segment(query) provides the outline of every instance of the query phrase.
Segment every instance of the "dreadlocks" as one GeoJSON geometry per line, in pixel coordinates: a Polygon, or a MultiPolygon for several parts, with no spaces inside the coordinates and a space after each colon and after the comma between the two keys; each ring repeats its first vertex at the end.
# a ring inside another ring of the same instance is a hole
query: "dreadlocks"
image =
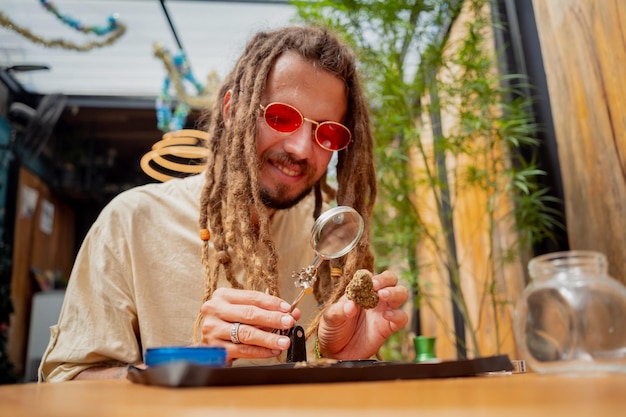
{"type": "MultiPolygon", "coordinates": [[[[202,193],[199,223],[201,229],[209,229],[214,250],[210,251],[207,244],[203,246],[202,260],[205,271],[205,288],[204,301],[209,300],[217,288],[221,270],[233,288],[253,289],[279,295],[278,272],[278,254],[270,233],[270,219],[261,200],[258,179],[256,144],[256,123],[263,93],[269,73],[278,57],[287,51],[291,51],[329,72],[345,82],[348,96],[348,109],[345,124],[352,132],[353,140],[347,148],[338,152],[336,201],[338,205],[351,206],[361,214],[365,223],[364,233],[356,248],[347,255],[320,268],[314,288],[315,297],[320,304],[326,305],[338,300],[356,269],[373,269],[374,258],[370,248],[370,226],[369,222],[376,196],[376,181],[373,163],[373,141],[366,104],[357,75],[355,59],[347,47],[325,29],[294,26],[257,34],[252,38],[220,89],[217,101],[209,116],[205,127],[209,134],[206,183],[202,193]],[[246,278],[242,284],[234,277],[229,248],[244,266],[246,278]],[[230,94],[230,124],[226,129],[223,111],[223,96],[230,94]],[[250,214],[251,206],[258,214],[258,224],[253,224],[250,214]],[[330,278],[330,269],[343,271],[339,277],[330,278]]],[[[325,175],[315,187],[316,207],[314,218],[320,214],[322,191],[329,195],[325,175]]],[[[321,316],[317,316],[307,332],[309,336],[317,327],[321,316]]],[[[197,331],[201,321],[200,316],[195,326],[197,331]]]]}

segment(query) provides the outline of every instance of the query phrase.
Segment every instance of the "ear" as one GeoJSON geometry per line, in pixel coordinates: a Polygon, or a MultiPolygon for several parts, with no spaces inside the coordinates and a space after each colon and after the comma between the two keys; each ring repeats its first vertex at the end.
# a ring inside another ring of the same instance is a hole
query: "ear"
{"type": "Polygon", "coordinates": [[[223,117],[225,125],[227,126],[229,125],[230,109],[230,102],[232,95],[232,91],[228,90],[224,96],[223,99],[223,117]]]}

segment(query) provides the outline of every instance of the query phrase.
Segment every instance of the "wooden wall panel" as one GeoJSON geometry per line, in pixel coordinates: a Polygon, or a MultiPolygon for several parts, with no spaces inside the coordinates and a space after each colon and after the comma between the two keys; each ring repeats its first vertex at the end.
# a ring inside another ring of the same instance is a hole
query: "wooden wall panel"
{"type": "Polygon", "coordinates": [[[545,69],[557,141],[564,188],[568,233],[571,248],[596,250],[607,254],[609,261],[609,273],[626,284],[626,2],[619,0],[534,0],[533,3],[545,69]]]}
{"type": "Polygon", "coordinates": [[[19,183],[16,205],[16,213],[11,292],[14,311],[10,319],[7,352],[18,373],[23,371],[25,356],[27,347],[32,295],[38,289],[31,273],[31,267],[36,267],[42,270],[60,270],[65,277],[69,276],[74,257],[74,210],[53,194],[43,181],[27,169],[20,168],[19,183]],[[43,201],[51,203],[55,207],[51,233],[47,233],[40,223],[43,201]],[[24,194],[26,190],[34,190],[37,194],[36,204],[32,207],[34,211],[26,210],[24,194]]]}
{"type": "MultiPolygon", "coordinates": [[[[626,284],[626,69],[626,2],[619,0],[533,0],[555,129],[564,188],[568,235],[571,248],[596,250],[607,255],[609,262],[609,273],[626,284]]],[[[492,353],[494,348],[492,343],[494,331],[501,332],[500,350],[515,357],[510,321],[514,304],[523,288],[523,272],[527,265],[507,265],[500,268],[501,276],[495,278],[503,292],[500,299],[504,307],[498,312],[500,323],[507,325],[508,329],[494,328],[495,316],[481,308],[481,284],[486,276],[485,259],[487,247],[483,244],[485,237],[477,211],[485,197],[478,192],[454,196],[459,211],[455,215],[455,230],[459,259],[464,263],[461,280],[471,316],[480,323],[478,344],[482,354],[492,353]]],[[[425,282],[431,304],[422,310],[423,332],[438,337],[438,354],[444,358],[454,357],[451,337],[452,323],[446,277],[425,282]]],[[[418,250],[425,276],[440,277],[444,268],[437,255],[425,256],[432,249],[425,246],[418,250]]],[[[425,212],[432,204],[425,193],[417,192],[421,199],[417,204],[424,219],[430,218],[425,212]]],[[[499,240],[515,238],[504,229],[497,232],[499,240]]],[[[448,169],[464,162],[448,160],[448,169]]],[[[460,25],[461,19],[453,30],[453,36],[460,25]]]]}

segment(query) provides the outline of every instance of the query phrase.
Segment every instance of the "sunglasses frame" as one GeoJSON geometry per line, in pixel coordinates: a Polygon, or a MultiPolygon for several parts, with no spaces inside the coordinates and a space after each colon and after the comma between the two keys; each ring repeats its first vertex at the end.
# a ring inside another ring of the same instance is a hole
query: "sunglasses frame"
{"type": "Polygon", "coordinates": [[[271,129],[279,133],[283,133],[288,134],[296,132],[299,128],[303,126],[305,121],[311,122],[315,127],[313,134],[316,143],[322,148],[328,151],[340,151],[348,147],[352,140],[352,134],[349,128],[339,122],[329,121],[320,122],[304,117],[302,113],[295,107],[286,103],[280,102],[272,102],[264,106],[260,103],[260,107],[263,113],[263,118],[267,126],[271,129]],[[299,126],[292,131],[280,131],[273,127],[267,120],[267,109],[273,105],[280,105],[285,106],[295,111],[301,117],[301,122],[299,126]],[[334,125],[339,126],[345,130],[348,134],[348,140],[344,147],[336,149],[332,149],[322,145],[318,137],[318,129],[324,125],[334,125]]]}

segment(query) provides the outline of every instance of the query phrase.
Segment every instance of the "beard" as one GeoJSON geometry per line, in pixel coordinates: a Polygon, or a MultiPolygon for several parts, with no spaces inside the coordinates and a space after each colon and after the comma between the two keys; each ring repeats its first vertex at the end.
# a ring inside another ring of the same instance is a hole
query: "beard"
{"type": "Polygon", "coordinates": [[[270,163],[271,160],[281,161],[282,163],[295,164],[300,165],[303,171],[310,180],[310,185],[298,194],[293,197],[292,187],[288,185],[280,183],[269,186],[263,184],[259,184],[261,202],[268,208],[278,210],[282,210],[292,208],[304,199],[311,191],[314,185],[319,179],[315,180],[313,177],[313,169],[304,161],[295,161],[290,155],[286,154],[277,155],[263,154],[259,163],[259,170],[266,163],[270,163]]]}
{"type": "Polygon", "coordinates": [[[289,188],[283,184],[279,184],[272,192],[265,187],[260,187],[260,196],[263,204],[270,209],[281,210],[292,208],[305,198],[311,191],[313,187],[310,187],[294,197],[290,198],[280,197],[287,195],[289,188]]]}

